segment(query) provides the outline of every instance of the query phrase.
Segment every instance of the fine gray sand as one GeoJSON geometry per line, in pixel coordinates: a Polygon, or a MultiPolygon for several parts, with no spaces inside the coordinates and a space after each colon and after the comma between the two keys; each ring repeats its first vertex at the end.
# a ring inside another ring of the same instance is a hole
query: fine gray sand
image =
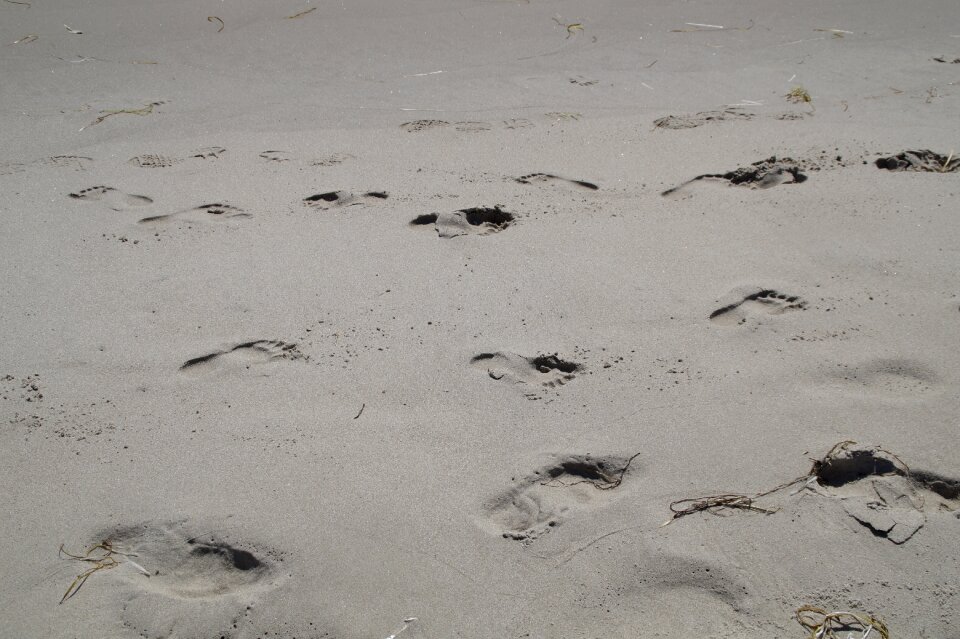
{"type": "Polygon", "coordinates": [[[21,638],[520,639],[673,637],[802,638],[809,634],[794,616],[801,605],[873,616],[895,637],[960,638],[960,447],[960,282],[960,161],[960,27],[954,0],[632,2],[627,0],[230,1],[0,1],[0,197],[3,341],[0,345],[0,637],[21,638]],[[712,495],[755,496],[799,477],[801,481],[764,496],[671,519],[671,502],[712,495]]]}

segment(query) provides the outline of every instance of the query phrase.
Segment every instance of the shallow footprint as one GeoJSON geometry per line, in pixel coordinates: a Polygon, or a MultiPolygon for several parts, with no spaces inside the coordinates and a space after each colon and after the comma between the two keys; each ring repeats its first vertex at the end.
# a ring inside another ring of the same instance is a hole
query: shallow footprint
{"type": "Polygon", "coordinates": [[[504,380],[514,383],[537,384],[547,387],[561,386],[576,377],[575,373],[579,372],[583,367],[579,364],[564,360],[556,354],[527,357],[510,352],[480,353],[469,360],[474,367],[486,371],[489,377],[496,380],[504,380]]]}
{"type": "Polygon", "coordinates": [[[576,511],[600,506],[610,502],[611,492],[620,487],[633,460],[619,457],[592,457],[588,455],[569,455],[559,458],[518,481],[509,489],[489,500],[483,507],[484,519],[480,525],[505,538],[530,543],[560,525],[576,511]]]}
{"type": "Polygon", "coordinates": [[[212,221],[249,218],[253,215],[226,203],[212,203],[169,214],[149,217],[139,220],[139,224],[151,225],[162,224],[184,218],[196,221],[212,221]]]}
{"type": "Polygon", "coordinates": [[[441,120],[415,120],[417,121],[406,122],[400,125],[400,128],[408,132],[418,132],[430,129],[445,127],[450,126],[449,122],[441,120]]]}
{"type": "Polygon", "coordinates": [[[307,197],[303,200],[305,204],[314,208],[326,209],[334,207],[349,206],[358,205],[370,202],[387,199],[389,194],[382,191],[373,191],[360,194],[356,194],[344,191],[331,191],[312,195],[307,197]]]}
{"type": "Polygon", "coordinates": [[[273,340],[256,340],[238,344],[228,348],[190,359],[180,366],[180,371],[189,374],[204,374],[219,370],[234,369],[248,369],[252,366],[265,364],[281,360],[302,360],[307,358],[298,349],[296,344],[273,340]]]}
{"type": "Polygon", "coordinates": [[[802,310],[806,309],[806,303],[798,297],[786,295],[770,289],[763,289],[744,297],[739,301],[715,310],[709,317],[710,321],[716,324],[724,326],[734,326],[744,324],[751,317],[765,315],[776,315],[795,310],[802,310]]]}
{"type": "Polygon", "coordinates": [[[564,182],[591,190],[599,190],[598,185],[585,181],[572,179],[545,173],[532,173],[532,174],[521,176],[515,179],[516,182],[523,184],[544,183],[554,181],[559,181],[564,182]]]}
{"type": "Polygon", "coordinates": [[[112,187],[102,186],[93,186],[74,193],[70,193],[68,197],[79,200],[104,203],[109,208],[116,211],[123,211],[152,204],[153,200],[146,196],[124,193],[112,187]]]}

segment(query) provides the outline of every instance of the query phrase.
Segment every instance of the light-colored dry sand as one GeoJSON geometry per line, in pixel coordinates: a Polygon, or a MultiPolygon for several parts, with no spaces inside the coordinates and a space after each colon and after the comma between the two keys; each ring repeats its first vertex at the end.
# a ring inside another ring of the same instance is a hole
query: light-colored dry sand
{"type": "Polygon", "coordinates": [[[15,638],[366,638],[449,638],[804,637],[793,611],[803,604],[874,613],[899,637],[960,637],[956,499],[960,317],[960,173],[880,171],[874,160],[907,150],[959,151],[960,26],[952,0],[846,2],[731,0],[704,2],[421,0],[413,2],[30,1],[0,3],[0,221],[0,318],[5,336],[0,347],[0,636],[15,638]],[[839,486],[797,485],[759,501],[776,512],[695,513],[663,527],[673,500],[722,493],[755,494],[808,472],[811,462],[845,439],[885,447],[915,470],[938,474],[945,498],[896,477],[869,475],[839,486]],[[89,565],[57,558],[59,544],[76,553],[105,538],[127,554],[58,606],[72,579],[89,565]],[[660,193],[699,175],[726,173],[773,156],[792,158],[805,181],[776,166],[760,190],[705,177],[663,197],[660,193]],[[784,99],[798,85],[810,91],[812,106],[784,99]],[[605,484],[634,457],[616,488],[605,484]]]}

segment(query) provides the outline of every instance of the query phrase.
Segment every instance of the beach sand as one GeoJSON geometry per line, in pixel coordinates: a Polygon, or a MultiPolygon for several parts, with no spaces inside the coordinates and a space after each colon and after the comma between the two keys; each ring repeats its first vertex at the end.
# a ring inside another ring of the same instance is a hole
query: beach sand
{"type": "Polygon", "coordinates": [[[873,616],[898,637],[960,637],[958,396],[960,320],[958,192],[960,29],[950,0],[774,3],[755,0],[701,2],[422,0],[409,2],[156,2],[1,2],[0,173],[0,320],[1,636],[13,638],[449,638],[806,637],[794,614],[804,605],[873,616]],[[724,493],[740,500],[672,519],[671,502],[724,493]]]}

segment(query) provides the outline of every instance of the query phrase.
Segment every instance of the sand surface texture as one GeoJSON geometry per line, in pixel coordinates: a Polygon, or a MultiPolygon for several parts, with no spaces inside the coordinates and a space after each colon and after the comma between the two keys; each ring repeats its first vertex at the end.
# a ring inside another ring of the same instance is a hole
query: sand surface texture
{"type": "Polygon", "coordinates": [[[13,638],[536,639],[667,637],[806,637],[794,613],[803,605],[873,616],[895,637],[960,638],[959,521],[960,167],[960,25],[954,0],[844,2],[553,0],[277,1],[0,1],[0,267],[0,513],[0,636],[13,638]],[[740,496],[702,505],[671,502],[713,495],[740,496]]]}

